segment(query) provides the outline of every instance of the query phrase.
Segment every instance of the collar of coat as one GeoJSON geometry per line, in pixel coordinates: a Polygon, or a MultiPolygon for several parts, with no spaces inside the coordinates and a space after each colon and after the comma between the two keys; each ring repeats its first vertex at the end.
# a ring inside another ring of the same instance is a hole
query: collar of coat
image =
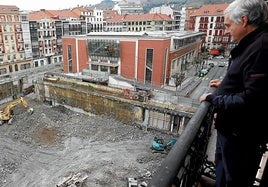
{"type": "Polygon", "coordinates": [[[242,53],[245,49],[246,48],[258,38],[261,34],[265,32],[268,33],[268,24],[264,24],[260,26],[256,29],[244,37],[238,44],[231,52],[231,56],[234,58],[242,53]]]}

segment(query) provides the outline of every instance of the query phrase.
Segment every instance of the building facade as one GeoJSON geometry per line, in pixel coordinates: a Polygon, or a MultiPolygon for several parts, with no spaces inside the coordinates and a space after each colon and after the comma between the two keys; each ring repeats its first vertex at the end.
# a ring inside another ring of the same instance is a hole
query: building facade
{"type": "Polygon", "coordinates": [[[87,29],[87,33],[92,32],[102,32],[103,30],[104,11],[102,10],[97,9],[93,9],[82,7],[76,7],[71,10],[71,11],[78,15],[80,18],[86,21],[87,29]]]}
{"type": "Polygon", "coordinates": [[[80,16],[69,10],[49,10],[41,9],[40,11],[36,11],[29,13],[29,20],[31,40],[32,44],[33,60],[34,67],[38,67],[53,63],[62,62],[62,36],[69,35],[82,35],[87,33],[88,26],[85,20],[80,18],[80,16]]]}
{"type": "Polygon", "coordinates": [[[139,0],[120,0],[122,1],[118,1],[113,8],[113,10],[116,10],[120,15],[137,14],[143,14],[144,12],[143,8],[141,4],[141,1],[139,0]]]}
{"type": "Polygon", "coordinates": [[[15,6],[0,5],[0,74],[6,74],[22,70],[27,69],[32,67],[31,59],[26,59],[25,51],[25,47],[23,35],[23,25],[21,19],[19,8],[15,6]]]}
{"type": "Polygon", "coordinates": [[[109,19],[108,18],[104,24],[104,31],[109,32],[107,31],[118,32],[128,32],[159,31],[171,31],[176,30],[176,23],[169,15],[156,13],[150,14],[152,13],[146,13],[148,14],[143,14],[123,15],[125,16],[119,15],[109,19]]]}
{"type": "Polygon", "coordinates": [[[192,31],[190,32],[150,32],[124,32],[120,33],[116,32],[102,33],[91,33],[85,36],[63,37],[63,54],[64,72],[69,73],[80,74],[86,71],[85,75],[92,77],[97,74],[114,75],[118,75],[128,79],[137,81],[143,83],[161,87],[166,85],[173,84],[172,75],[188,69],[186,67],[192,64],[194,59],[200,51],[201,39],[202,33],[192,31]]]}
{"type": "Polygon", "coordinates": [[[210,51],[211,49],[215,50],[216,49],[223,52],[229,48],[230,40],[230,36],[229,34],[225,34],[224,29],[225,29],[224,24],[224,10],[227,8],[228,4],[224,3],[226,4],[214,4],[204,5],[190,15],[190,21],[191,25],[190,27],[196,31],[202,32],[204,33],[203,40],[203,47],[210,51]]]}
{"type": "Polygon", "coordinates": [[[156,13],[161,14],[165,14],[171,17],[174,21],[174,28],[171,30],[180,30],[181,13],[181,11],[177,9],[176,9],[174,5],[163,5],[159,7],[155,7],[151,9],[149,13],[154,14],[156,13]]]}

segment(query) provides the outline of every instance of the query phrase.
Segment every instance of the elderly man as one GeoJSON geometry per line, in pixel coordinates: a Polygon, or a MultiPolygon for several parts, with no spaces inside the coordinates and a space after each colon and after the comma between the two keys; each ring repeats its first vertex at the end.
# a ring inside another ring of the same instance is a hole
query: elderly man
{"type": "Polygon", "coordinates": [[[220,166],[216,170],[216,181],[217,187],[225,186],[230,187],[252,187],[253,185],[264,146],[267,140],[268,129],[267,110],[262,109],[268,107],[268,37],[267,16],[268,12],[267,5],[264,0],[234,0],[227,8],[224,13],[225,17],[225,33],[231,34],[232,40],[238,44],[231,52],[230,63],[226,74],[223,80],[212,80],[209,86],[216,86],[218,89],[216,94],[207,93],[200,96],[200,102],[206,101],[211,103],[214,107],[216,116],[215,121],[215,127],[217,130],[216,166],[220,166]]]}

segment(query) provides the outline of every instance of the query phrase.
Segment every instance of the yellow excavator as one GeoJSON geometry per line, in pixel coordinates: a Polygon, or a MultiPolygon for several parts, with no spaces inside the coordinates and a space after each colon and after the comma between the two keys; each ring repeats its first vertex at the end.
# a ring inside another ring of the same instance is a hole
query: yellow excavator
{"type": "Polygon", "coordinates": [[[33,112],[33,108],[29,107],[27,102],[26,101],[23,97],[22,97],[19,98],[14,100],[9,103],[2,109],[0,109],[0,125],[2,125],[7,122],[10,125],[12,122],[14,116],[13,112],[13,108],[17,105],[21,103],[27,110],[31,115],[33,112]]]}

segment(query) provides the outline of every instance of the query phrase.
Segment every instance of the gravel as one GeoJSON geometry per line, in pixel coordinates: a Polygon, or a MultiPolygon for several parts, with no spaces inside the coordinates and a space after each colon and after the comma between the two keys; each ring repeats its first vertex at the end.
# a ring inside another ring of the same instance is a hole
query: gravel
{"type": "Polygon", "coordinates": [[[68,109],[62,106],[52,106],[36,100],[34,94],[24,97],[34,110],[32,114],[27,113],[26,109],[18,105],[14,109],[15,116],[11,125],[5,124],[0,127],[0,186],[7,187],[50,187],[60,185],[66,180],[68,176],[79,176],[84,179],[83,184],[84,187],[126,187],[128,184],[128,178],[136,178],[139,184],[143,182],[149,184],[150,179],[166,156],[166,154],[152,152],[151,145],[154,137],[160,137],[167,141],[175,137],[172,135],[153,130],[149,130],[145,131],[138,126],[133,124],[125,124],[106,115],[104,116],[89,114],[68,109]]]}

